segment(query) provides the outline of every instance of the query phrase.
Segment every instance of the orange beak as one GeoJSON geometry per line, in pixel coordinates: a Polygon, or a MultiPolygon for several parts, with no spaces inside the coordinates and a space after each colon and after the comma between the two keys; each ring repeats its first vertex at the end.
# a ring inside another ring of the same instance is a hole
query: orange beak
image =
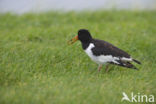
{"type": "Polygon", "coordinates": [[[68,44],[72,44],[75,43],[78,39],[79,41],[78,36],[78,35],[76,36],[72,39],[68,41],[68,44]]]}

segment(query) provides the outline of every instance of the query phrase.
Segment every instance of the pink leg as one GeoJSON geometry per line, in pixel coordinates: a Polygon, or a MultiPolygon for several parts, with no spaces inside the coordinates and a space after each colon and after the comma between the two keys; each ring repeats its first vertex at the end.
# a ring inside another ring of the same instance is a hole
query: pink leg
{"type": "Polygon", "coordinates": [[[109,66],[107,63],[105,70],[107,73],[109,70],[108,66],[109,66]]]}
{"type": "Polygon", "coordinates": [[[99,65],[98,68],[98,72],[100,72],[102,67],[102,65],[99,65]]]}

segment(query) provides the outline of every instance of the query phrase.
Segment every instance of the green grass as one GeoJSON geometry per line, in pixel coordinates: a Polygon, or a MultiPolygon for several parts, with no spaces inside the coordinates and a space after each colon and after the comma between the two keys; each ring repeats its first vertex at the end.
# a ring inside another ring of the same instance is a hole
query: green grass
{"type": "MultiPolygon", "coordinates": [[[[129,96],[131,92],[150,95],[152,94],[156,96],[156,69],[155,71],[156,63],[156,11],[139,12],[117,11],[98,11],[94,12],[82,12],[76,13],[72,12],[64,13],[52,12],[40,14],[25,14],[20,16],[12,14],[0,14],[0,104],[51,104],[49,103],[58,104],[120,104],[122,96],[122,92],[126,92],[129,96]],[[77,34],[77,31],[82,28],[89,29],[93,36],[93,37],[105,40],[126,51],[134,57],[142,62],[142,65],[136,65],[140,70],[138,71],[111,65],[109,73],[105,73],[104,66],[100,73],[97,72],[97,64],[96,64],[90,60],[81,47],[80,41],[70,46],[67,45],[67,41],[77,34]]],[[[122,103],[126,104],[129,102],[125,101],[122,103]]]]}

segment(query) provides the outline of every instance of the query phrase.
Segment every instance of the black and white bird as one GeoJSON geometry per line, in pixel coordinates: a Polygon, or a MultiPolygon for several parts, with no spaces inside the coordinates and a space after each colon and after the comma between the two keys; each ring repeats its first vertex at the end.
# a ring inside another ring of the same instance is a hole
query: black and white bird
{"type": "Polygon", "coordinates": [[[103,64],[106,64],[106,71],[108,71],[108,65],[111,64],[119,65],[119,66],[135,69],[137,69],[134,65],[129,62],[133,62],[131,61],[138,63],[136,64],[141,64],[140,62],[135,59],[132,58],[129,54],[122,50],[109,43],[105,41],[92,38],[92,37],[89,31],[85,29],[81,29],[78,31],[78,35],[74,37],[74,38],[69,41],[70,45],[71,44],[77,41],[78,40],[80,40],[83,49],[88,56],[99,65],[98,67],[98,71],[100,71],[102,67],[103,64]]]}

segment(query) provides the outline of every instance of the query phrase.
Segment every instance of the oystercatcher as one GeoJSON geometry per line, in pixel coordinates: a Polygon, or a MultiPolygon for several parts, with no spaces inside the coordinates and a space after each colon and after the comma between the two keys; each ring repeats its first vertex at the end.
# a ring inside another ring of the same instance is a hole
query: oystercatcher
{"type": "Polygon", "coordinates": [[[133,62],[131,61],[138,63],[136,64],[141,64],[140,62],[135,59],[132,58],[129,54],[122,50],[109,43],[105,41],[92,38],[92,37],[89,31],[85,29],[81,29],[78,31],[78,35],[74,37],[74,38],[69,41],[69,44],[71,44],[77,41],[78,40],[80,40],[83,49],[88,56],[99,65],[98,67],[98,71],[100,71],[102,67],[103,64],[106,64],[106,73],[108,70],[108,66],[109,64],[113,64],[128,68],[137,69],[134,65],[129,62],[133,62]]]}

